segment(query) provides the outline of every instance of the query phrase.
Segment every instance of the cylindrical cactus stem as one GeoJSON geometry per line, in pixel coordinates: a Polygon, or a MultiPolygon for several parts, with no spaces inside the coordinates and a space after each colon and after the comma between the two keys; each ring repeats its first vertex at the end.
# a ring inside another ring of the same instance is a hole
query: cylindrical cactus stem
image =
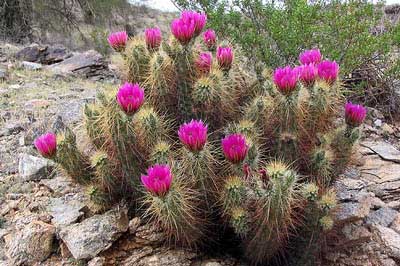
{"type": "Polygon", "coordinates": [[[195,189],[200,192],[202,199],[205,201],[206,209],[211,210],[214,201],[214,197],[216,190],[216,177],[214,171],[214,167],[216,163],[212,153],[210,145],[205,145],[202,150],[198,151],[189,151],[186,147],[182,147],[181,151],[180,160],[180,165],[187,181],[193,189],[195,189]]]}
{"type": "Polygon", "coordinates": [[[100,106],[95,104],[91,105],[86,104],[84,108],[84,117],[85,117],[84,121],[86,129],[87,134],[91,142],[97,149],[101,149],[105,142],[101,128],[101,118],[100,113],[101,115],[102,110],[100,106]]]}
{"type": "Polygon", "coordinates": [[[246,202],[246,195],[247,191],[246,186],[244,182],[241,177],[237,176],[231,176],[226,179],[221,192],[221,199],[220,199],[223,211],[224,214],[230,216],[233,208],[237,207],[244,206],[246,202]]]}
{"type": "Polygon", "coordinates": [[[266,165],[265,170],[269,178],[265,188],[265,194],[252,201],[251,207],[254,211],[252,219],[249,223],[250,227],[244,242],[245,244],[245,253],[254,264],[265,262],[264,263],[280,252],[287,241],[291,230],[297,223],[294,211],[299,203],[299,191],[297,182],[298,178],[296,173],[290,169],[283,162],[275,161],[266,165]]]}
{"type": "Polygon", "coordinates": [[[97,151],[91,158],[91,164],[95,174],[95,180],[98,187],[104,193],[108,194],[111,201],[113,197],[118,195],[121,191],[120,192],[119,182],[114,175],[114,167],[108,156],[105,152],[97,151]]]}
{"type": "Polygon", "coordinates": [[[124,53],[124,57],[126,61],[127,69],[127,73],[126,73],[128,81],[133,83],[142,82],[146,79],[146,74],[148,71],[148,65],[150,57],[145,41],[141,38],[134,38],[129,40],[126,48],[124,53]]]}
{"type": "Polygon", "coordinates": [[[321,147],[316,147],[312,152],[310,161],[311,165],[311,171],[314,176],[317,180],[316,181],[321,185],[325,187],[329,185],[331,183],[331,179],[333,170],[333,161],[334,157],[331,150],[327,148],[321,147]]]}
{"type": "Polygon", "coordinates": [[[183,181],[184,177],[180,176],[177,172],[171,173],[167,171],[161,172],[169,175],[163,178],[159,172],[157,177],[153,177],[154,172],[154,168],[159,167],[165,168],[167,166],[154,166],[152,171],[148,170],[148,176],[142,176],[142,180],[148,191],[145,195],[143,203],[147,208],[143,216],[149,219],[156,227],[161,227],[166,235],[167,241],[172,245],[177,244],[189,247],[197,247],[204,236],[203,227],[205,222],[201,219],[201,215],[197,206],[199,200],[197,192],[186,186],[183,181]],[[152,179],[156,178],[165,184],[163,187],[153,185],[152,179]]]}
{"type": "Polygon", "coordinates": [[[84,184],[88,183],[93,177],[93,173],[90,164],[89,158],[83,154],[79,150],[77,146],[75,134],[68,127],[64,132],[57,134],[57,154],[55,160],[66,172],[73,180],[79,183],[84,184]]]}
{"type": "Polygon", "coordinates": [[[168,142],[164,141],[159,141],[159,142],[155,144],[152,151],[150,155],[150,160],[152,164],[167,164],[171,163],[173,155],[172,151],[171,150],[171,146],[168,142]]]}
{"type": "Polygon", "coordinates": [[[191,45],[185,45],[176,59],[177,75],[178,75],[177,80],[178,109],[180,114],[179,121],[182,122],[189,120],[192,116],[192,106],[191,91],[193,79],[195,72],[193,64],[193,57],[192,52],[191,45]]]}
{"type": "Polygon", "coordinates": [[[151,107],[144,106],[134,115],[133,120],[134,132],[135,132],[138,148],[142,154],[143,158],[148,158],[153,150],[154,146],[159,140],[164,138],[167,134],[168,130],[168,126],[166,120],[161,116],[151,107]]]}
{"type": "Polygon", "coordinates": [[[144,86],[148,91],[146,93],[150,101],[157,110],[166,113],[177,116],[176,107],[177,103],[176,98],[176,89],[177,85],[176,72],[175,66],[172,60],[165,52],[161,51],[153,54],[150,60],[149,65],[148,74],[144,86]]]}
{"type": "Polygon", "coordinates": [[[240,236],[241,237],[245,237],[245,236],[249,229],[249,213],[244,208],[240,206],[237,206],[232,208],[230,216],[230,224],[234,230],[236,234],[240,236]]]}

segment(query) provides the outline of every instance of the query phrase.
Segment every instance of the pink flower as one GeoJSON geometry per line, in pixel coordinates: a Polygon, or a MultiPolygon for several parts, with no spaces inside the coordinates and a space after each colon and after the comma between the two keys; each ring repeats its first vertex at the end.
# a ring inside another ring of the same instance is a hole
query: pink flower
{"type": "Polygon", "coordinates": [[[185,45],[189,43],[194,36],[195,30],[195,26],[194,22],[188,22],[182,19],[176,19],[172,21],[171,26],[171,31],[175,38],[183,45],[185,45]]]}
{"type": "Polygon", "coordinates": [[[233,52],[231,48],[229,47],[218,47],[217,50],[217,60],[220,67],[224,70],[228,70],[231,68],[233,60],[233,52]]]}
{"type": "Polygon", "coordinates": [[[207,29],[203,34],[203,40],[205,44],[208,48],[209,49],[214,49],[214,48],[216,44],[216,35],[214,30],[210,29],[207,29]]]}
{"type": "Polygon", "coordinates": [[[248,148],[248,144],[247,146],[245,138],[243,135],[239,134],[233,134],[225,137],[222,141],[222,146],[223,152],[226,158],[234,164],[242,162],[245,158],[247,154],[248,148]]]}
{"type": "Polygon", "coordinates": [[[144,101],[144,89],[140,88],[138,84],[134,84],[126,82],[125,84],[120,87],[116,97],[117,101],[121,108],[126,114],[131,115],[137,111],[140,108],[144,101]]]}
{"type": "Polygon", "coordinates": [[[295,67],[295,71],[297,72],[299,80],[303,82],[304,85],[309,86],[313,84],[317,76],[317,69],[314,64],[306,64],[304,65],[303,65],[295,67]]]}
{"type": "Polygon", "coordinates": [[[274,71],[274,76],[273,74],[275,84],[283,95],[289,95],[296,89],[298,78],[298,74],[296,70],[291,68],[292,67],[288,66],[284,68],[279,68],[274,71]]]}
{"type": "Polygon", "coordinates": [[[209,73],[211,69],[212,65],[212,55],[209,53],[201,53],[197,59],[195,63],[198,70],[203,73],[209,73]]]}
{"type": "Polygon", "coordinates": [[[122,52],[125,49],[128,38],[128,36],[126,32],[124,31],[120,31],[122,32],[115,32],[110,34],[108,38],[108,41],[110,45],[114,50],[118,52],[122,52]]]}
{"type": "Polygon", "coordinates": [[[178,136],[181,141],[189,150],[194,151],[198,151],[202,150],[207,140],[207,125],[203,125],[205,124],[200,120],[191,120],[191,122],[189,123],[185,123],[181,125],[178,131],[178,136]]]}
{"type": "Polygon", "coordinates": [[[162,38],[160,29],[156,27],[157,28],[147,28],[145,31],[145,40],[148,48],[151,49],[157,50],[159,47],[161,43],[162,38]]]}
{"type": "Polygon", "coordinates": [[[335,81],[337,79],[339,71],[339,65],[334,61],[329,61],[328,60],[321,62],[318,66],[318,76],[322,79],[326,81],[327,83],[331,83],[335,81]]]}
{"type": "Polygon", "coordinates": [[[345,106],[345,119],[347,124],[352,127],[357,127],[361,125],[364,120],[366,116],[366,112],[367,112],[366,108],[361,105],[352,104],[351,102],[347,102],[345,106]]]}
{"type": "Polygon", "coordinates": [[[195,36],[198,36],[203,29],[206,23],[207,19],[207,18],[206,14],[193,11],[183,11],[181,15],[181,19],[185,21],[188,25],[189,24],[193,23],[195,26],[195,33],[194,31],[195,36]]]}
{"type": "Polygon", "coordinates": [[[159,165],[157,164],[147,169],[147,175],[141,175],[141,180],[144,186],[148,191],[157,196],[162,197],[166,195],[166,194],[169,190],[173,179],[171,171],[169,166],[167,165],[159,165]]]}
{"type": "Polygon", "coordinates": [[[321,61],[322,56],[319,49],[315,49],[311,50],[307,50],[300,54],[299,59],[301,63],[301,64],[305,65],[306,64],[314,64],[316,65],[320,63],[321,61]]]}
{"type": "Polygon", "coordinates": [[[57,147],[56,135],[52,133],[47,133],[38,137],[34,140],[34,145],[41,155],[46,158],[51,158],[55,156],[57,147]]]}

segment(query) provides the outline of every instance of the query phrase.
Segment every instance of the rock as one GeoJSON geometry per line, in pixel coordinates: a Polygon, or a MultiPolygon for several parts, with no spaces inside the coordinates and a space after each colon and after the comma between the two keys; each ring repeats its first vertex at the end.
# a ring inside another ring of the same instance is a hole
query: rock
{"type": "Polygon", "coordinates": [[[394,134],[394,130],[391,126],[386,123],[385,122],[382,126],[383,133],[389,135],[390,135],[394,134]]]}
{"type": "Polygon", "coordinates": [[[371,212],[368,216],[366,220],[366,224],[371,225],[381,225],[386,227],[390,225],[399,213],[395,210],[385,207],[375,211],[371,212]]]}
{"type": "Polygon", "coordinates": [[[102,251],[108,249],[116,239],[118,239],[120,235],[128,230],[128,225],[129,221],[127,215],[127,207],[117,207],[101,215],[95,215],[77,224],[73,224],[62,228],[59,234],[61,240],[65,243],[75,259],[89,259],[93,258],[102,251]]]}
{"type": "Polygon", "coordinates": [[[53,249],[53,243],[55,235],[55,230],[54,226],[44,223],[40,221],[34,221],[29,224],[22,230],[18,231],[12,235],[10,234],[5,237],[7,250],[6,254],[11,261],[13,265],[19,265],[26,264],[31,265],[36,262],[40,262],[44,260],[52,253],[53,249]]]}
{"type": "Polygon", "coordinates": [[[387,204],[387,207],[397,210],[399,210],[400,208],[400,201],[398,200],[394,201],[392,201],[387,204]]]}
{"type": "Polygon", "coordinates": [[[371,200],[370,198],[366,198],[365,200],[358,202],[347,202],[339,204],[339,210],[337,214],[337,221],[342,223],[359,220],[364,218],[365,217],[369,214],[371,204],[371,200]]]}
{"type": "Polygon", "coordinates": [[[39,182],[47,187],[54,193],[57,195],[64,195],[66,194],[74,191],[73,183],[68,179],[66,177],[60,176],[56,176],[56,177],[49,179],[43,179],[39,182]]]}
{"type": "Polygon", "coordinates": [[[371,200],[372,208],[374,209],[378,209],[386,207],[386,203],[381,200],[381,199],[377,197],[373,197],[371,200]]]}
{"type": "Polygon", "coordinates": [[[400,235],[394,231],[395,230],[379,225],[377,225],[373,227],[373,231],[375,235],[378,240],[388,252],[388,255],[396,259],[400,259],[400,235]]]}
{"type": "Polygon", "coordinates": [[[398,233],[400,234],[400,214],[397,214],[395,218],[392,222],[391,226],[389,227],[398,233]]]}
{"type": "Polygon", "coordinates": [[[107,65],[104,60],[103,56],[97,52],[93,50],[88,51],[83,53],[76,53],[71,57],[57,64],[52,65],[48,68],[55,73],[60,74],[77,74],[84,77],[89,78],[87,77],[101,76],[107,73],[108,69],[107,65]]]}
{"type": "Polygon", "coordinates": [[[380,198],[384,201],[386,202],[399,201],[400,199],[400,181],[395,181],[391,182],[388,182],[369,186],[368,190],[373,192],[376,196],[380,198]]]}
{"type": "Polygon", "coordinates": [[[379,155],[382,159],[398,163],[400,163],[400,151],[398,150],[390,144],[386,142],[382,141],[377,141],[379,142],[365,142],[361,143],[361,145],[368,148],[372,151],[379,155]]]}
{"type": "Polygon", "coordinates": [[[48,178],[53,168],[54,164],[50,161],[46,159],[37,157],[24,153],[19,155],[18,171],[20,175],[21,181],[26,181],[39,180],[43,178],[48,178]]]}
{"type": "Polygon", "coordinates": [[[101,257],[96,257],[94,258],[88,262],[87,266],[101,266],[105,265],[105,258],[101,257]]]}
{"type": "Polygon", "coordinates": [[[17,90],[21,88],[21,85],[17,84],[13,84],[8,87],[13,90],[17,90]]]}
{"type": "Polygon", "coordinates": [[[382,120],[380,119],[376,119],[374,122],[374,126],[379,127],[383,126],[382,125],[382,120]]]}
{"type": "Polygon", "coordinates": [[[133,219],[129,221],[129,233],[133,235],[134,234],[135,234],[137,230],[140,225],[141,222],[140,218],[136,217],[134,218],[133,219]]]}
{"type": "Polygon", "coordinates": [[[82,210],[86,207],[85,200],[78,194],[70,194],[63,197],[57,198],[51,198],[49,204],[47,208],[51,216],[53,217],[52,222],[57,227],[68,225],[77,221],[85,214],[82,210]]]}
{"type": "Polygon", "coordinates": [[[9,75],[8,69],[5,66],[1,65],[0,66],[0,81],[4,81],[8,79],[9,75]]]}
{"type": "Polygon", "coordinates": [[[16,58],[22,61],[35,62],[48,65],[60,62],[72,55],[67,50],[67,49],[62,46],[42,46],[35,44],[29,46],[22,49],[16,53],[16,58]]]}
{"type": "Polygon", "coordinates": [[[23,61],[22,63],[22,67],[27,70],[40,70],[42,69],[42,65],[38,63],[29,62],[27,61],[23,61]]]}
{"type": "Polygon", "coordinates": [[[183,250],[173,250],[165,249],[161,250],[148,247],[144,248],[133,250],[133,254],[123,261],[121,265],[124,266],[132,265],[139,266],[188,266],[192,265],[192,261],[197,255],[196,253],[183,250]]]}
{"type": "Polygon", "coordinates": [[[399,176],[398,174],[400,171],[400,164],[394,163],[390,161],[386,161],[381,159],[378,155],[370,155],[365,157],[366,161],[365,165],[361,166],[360,169],[362,176],[361,178],[365,181],[375,183],[383,183],[398,180],[399,176]]]}
{"type": "Polygon", "coordinates": [[[5,127],[1,129],[0,133],[0,137],[14,135],[12,134],[17,134],[24,130],[24,128],[21,124],[17,123],[8,123],[4,126],[5,127]]]}

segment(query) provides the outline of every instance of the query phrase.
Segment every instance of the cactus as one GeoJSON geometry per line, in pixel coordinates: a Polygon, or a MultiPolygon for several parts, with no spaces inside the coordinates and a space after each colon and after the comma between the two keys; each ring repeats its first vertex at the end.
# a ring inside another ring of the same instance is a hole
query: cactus
{"type": "Polygon", "coordinates": [[[361,135],[360,126],[367,112],[362,106],[346,103],[344,114],[346,125],[338,125],[344,99],[338,74],[340,66],[334,61],[321,61],[322,55],[318,50],[305,51],[300,57],[301,66],[279,68],[274,71],[258,64],[253,71],[239,49],[234,49],[229,43],[217,41],[215,33],[210,29],[199,38],[206,22],[206,14],[185,10],[171,25],[172,37],[164,38],[158,28],[149,28],[140,36],[129,39],[123,31],[109,37],[109,43],[125,62],[123,82],[117,90],[108,89],[98,93],[96,103],[84,106],[84,125],[88,149],[83,152],[79,150],[74,133],[68,129],[57,137],[51,133],[39,137],[34,143],[39,153],[59,164],[72,179],[86,187],[95,212],[103,211],[120,201],[128,202],[132,212],[142,215],[145,220],[164,232],[169,244],[196,248],[206,246],[230,239],[233,245],[240,241],[243,253],[253,264],[266,265],[283,254],[290,254],[294,265],[310,265],[324,236],[334,225],[335,194],[330,190],[330,185],[350,161],[353,147],[361,135]]]}

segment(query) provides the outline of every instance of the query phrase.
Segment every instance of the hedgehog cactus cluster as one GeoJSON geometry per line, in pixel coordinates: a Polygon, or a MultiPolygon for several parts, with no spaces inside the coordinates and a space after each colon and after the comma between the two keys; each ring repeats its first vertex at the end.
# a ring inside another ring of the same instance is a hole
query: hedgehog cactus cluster
{"type": "Polygon", "coordinates": [[[158,28],[149,28],[140,36],[129,39],[122,32],[110,34],[109,43],[126,63],[122,86],[114,90],[100,92],[95,103],[85,106],[84,111],[87,145],[85,154],[78,147],[74,133],[69,129],[57,136],[50,133],[40,137],[35,142],[35,146],[42,155],[55,161],[77,182],[87,187],[91,198],[101,212],[122,199],[128,202],[134,212],[142,215],[150,224],[162,229],[169,244],[197,248],[210,246],[234,232],[235,243],[241,242],[243,253],[253,264],[261,264],[290,253],[301,262],[308,252],[294,252],[293,248],[304,251],[311,247],[310,253],[316,252],[319,239],[333,227],[332,212],[335,206],[335,194],[329,187],[350,161],[353,146],[360,136],[360,127],[367,113],[363,106],[345,103],[339,78],[339,66],[335,61],[324,60],[319,50],[309,50],[300,55],[300,66],[278,68],[273,73],[267,68],[261,78],[252,72],[239,50],[225,42],[218,42],[215,32],[210,29],[203,32],[207,19],[205,14],[185,10],[171,25],[171,38],[164,37],[158,28]]]}

